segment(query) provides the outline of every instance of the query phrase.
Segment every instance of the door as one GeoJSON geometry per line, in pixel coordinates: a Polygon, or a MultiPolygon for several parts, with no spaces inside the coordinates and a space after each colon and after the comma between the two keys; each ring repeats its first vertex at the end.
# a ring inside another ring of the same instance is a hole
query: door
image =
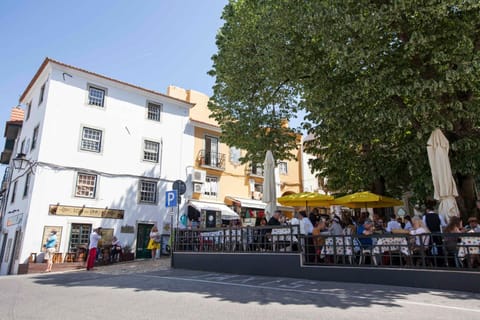
{"type": "Polygon", "coordinates": [[[210,136],[205,136],[205,164],[214,167],[218,167],[218,138],[210,136]]]}
{"type": "Polygon", "coordinates": [[[90,235],[92,228],[92,224],[71,224],[71,231],[69,241],[69,253],[75,253],[75,261],[85,261],[87,256],[90,235]]]}
{"type": "Polygon", "coordinates": [[[152,224],[138,224],[137,232],[136,251],[136,259],[146,259],[151,258],[151,251],[147,249],[148,243],[150,239],[150,235],[149,235],[151,230],[154,225],[152,224]]]}

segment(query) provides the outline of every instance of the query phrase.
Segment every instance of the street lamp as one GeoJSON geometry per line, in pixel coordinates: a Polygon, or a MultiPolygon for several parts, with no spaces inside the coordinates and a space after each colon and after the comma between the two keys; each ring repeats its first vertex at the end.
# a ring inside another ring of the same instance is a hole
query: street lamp
{"type": "Polygon", "coordinates": [[[13,165],[16,170],[25,169],[30,162],[27,158],[26,160],[26,155],[23,153],[18,153],[16,157],[16,158],[13,159],[13,165]]]}

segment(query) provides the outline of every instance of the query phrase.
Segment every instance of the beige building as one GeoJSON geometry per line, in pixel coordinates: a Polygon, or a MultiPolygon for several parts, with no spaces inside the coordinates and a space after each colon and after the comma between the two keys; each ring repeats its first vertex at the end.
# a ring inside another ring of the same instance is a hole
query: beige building
{"type": "MultiPolygon", "coordinates": [[[[194,168],[192,168],[192,184],[193,194],[189,204],[188,212],[189,218],[194,220],[200,211],[200,222],[208,225],[208,221],[215,221],[217,226],[221,217],[213,212],[225,211],[225,205],[241,216],[243,224],[254,224],[257,217],[262,217],[267,203],[262,202],[263,176],[262,164],[254,165],[240,163],[239,158],[243,155],[244,151],[228,146],[220,141],[221,131],[217,121],[208,117],[211,113],[207,106],[209,97],[202,93],[177,87],[170,86],[167,91],[168,95],[196,104],[190,111],[190,120],[194,128],[194,168]],[[213,215],[215,219],[209,217],[213,215]]],[[[277,192],[278,197],[289,194],[300,192],[302,188],[301,184],[302,178],[301,161],[286,161],[278,163],[276,170],[277,192]]],[[[293,208],[278,206],[288,218],[292,216],[293,208]]],[[[301,147],[297,152],[297,158],[301,159],[301,147]]],[[[301,143],[301,136],[298,141],[301,143]]]]}

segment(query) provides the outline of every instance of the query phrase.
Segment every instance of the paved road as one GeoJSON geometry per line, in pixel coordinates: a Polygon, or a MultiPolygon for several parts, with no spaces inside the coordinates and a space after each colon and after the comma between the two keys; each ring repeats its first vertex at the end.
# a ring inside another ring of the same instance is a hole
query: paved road
{"type": "Polygon", "coordinates": [[[81,271],[0,277],[0,320],[47,319],[116,319],[205,319],[212,320],[261,319],[350,319],[480,319],[480,294],[410,288],[312,281],[271,277],[245,276],[170,269],[168,259],[158,261],[142,261],[99,268],[94,272],[81,271]]]}

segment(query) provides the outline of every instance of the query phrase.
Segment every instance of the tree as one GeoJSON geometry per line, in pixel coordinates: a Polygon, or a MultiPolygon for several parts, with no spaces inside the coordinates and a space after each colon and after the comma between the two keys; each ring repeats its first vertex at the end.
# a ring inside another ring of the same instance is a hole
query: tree
{"type": "MultiPolygon", "coordinates": [[[[311,163],[312,169],[329,178],[329,188],[344,191],[371,189],[374,182],[385,181],[385,192],[397,196],[409,189],[421,197],[434,194],[425,144],[434,128],[441,128],[451,143],[451,165],[464,196],[473,186],[473,179],[479,172],[480,160],[476,153],[480,145],[480,3],[474,0],[458,2],[443,0],[400,0],[274,1],[231,1],[224,11],[225,24],[217,37],[218,54],[213,57],[214,67],[211,74],[216,76],[212,110],[227,136],[227,143],[237,143],[231,127],[248,125],[251,133],[289,116],[302,107],[307,113],[305,128],[316,137],[307,145],[307,151],[319,156],[311,163]],[[268,106],[278,107],[280,112],[257,118],[252,112],[261,113],[268,106]]],[[[464,214],[473,206],[472,199],[467,199],[464,214]]],[[[240,146],[253,152],[258,145],[240,146]]]]}

